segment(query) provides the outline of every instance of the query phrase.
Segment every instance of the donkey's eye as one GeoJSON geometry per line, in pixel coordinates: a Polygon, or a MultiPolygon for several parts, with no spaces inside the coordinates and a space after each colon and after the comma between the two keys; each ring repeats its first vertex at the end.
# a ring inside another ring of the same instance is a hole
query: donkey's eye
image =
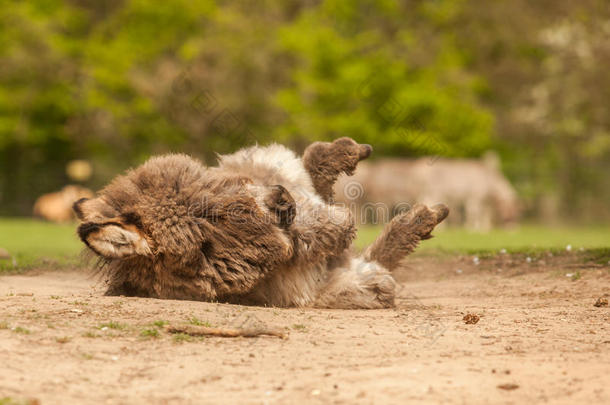
{"type": "Polygon", "coordinates": [[[121,214],[121,217],[125,224],[129,224],[134,225],[139,228],[141,229],[143,228],[140,215],[134,212],[129,212],[121,214]]]}

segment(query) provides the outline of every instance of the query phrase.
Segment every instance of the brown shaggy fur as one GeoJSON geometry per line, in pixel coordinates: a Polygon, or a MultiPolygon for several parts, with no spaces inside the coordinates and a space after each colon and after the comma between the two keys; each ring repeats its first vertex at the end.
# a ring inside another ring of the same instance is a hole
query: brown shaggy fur
{"type": "Polygon", "coordinates": [[[322,197],[324,201],[332,203],[334,199],[334,194],[333,187],[339,176],[344,173],[349,176],[353,175],[359,161],[365,159],[370,156],[373,148],[369,145],[359,145],[349,138],[340,138],[332,143],[320,142],[316,142],[308,147],[304,153],[303,160],[304,166],[310,175],[317,193],[322,197]]]}
{"type": "Polygon", "coordinates": [[[219,156],[219,167],[207,168],[187,155],[170,155],[152,158],[143,165],[117,178],[93,199],[83,199],[74,204],[74,209],[82,223],[77,231],[85,244],[102,259],[103,269],[108,277],[108,295],[130,295],[178,299],[211,300],[247,304],[277,306],[310,306],[344,308],[380,308],[393,306],[395,283],[389,271],[442,221],[447,213],[445,207],[426,208],[422,206],[393,220],[380,237],[362,256],[355,257],[348,251],[357,231],[348,208],[332,205],[332,186],[341,173],[352,174],[359,160],[369,156],[372,148],[342,137],[331,143],[315,143],[307,149],[302,160],[289,150],[279,145],[243,149],[231,155],[219,156]]]}

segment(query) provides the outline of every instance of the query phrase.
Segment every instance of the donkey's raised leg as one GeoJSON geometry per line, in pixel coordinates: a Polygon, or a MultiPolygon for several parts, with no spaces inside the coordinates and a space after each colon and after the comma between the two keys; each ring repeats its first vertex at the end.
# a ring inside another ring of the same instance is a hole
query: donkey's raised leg
{"type": "Polygon", "coordinates": [[[305,168],[309,173],[316,191],[321,196],[326,203],[334,203],[334,197],[333,186],[342,173],[349,175],[353,174],[359,161],[367,158],[372,153],[372,146],[365,144],[359,144],[350,138],[345,137],[337,139],[333,142],[316,142],[307,147],[302,158],[305,168]]]}
{"type": "Polygon", "coordinates": [[[420,241],[431,238],[431,233],[435,226],[444,220],[448,216],[449,211],[448,207],[442,204],[436,205],[430,208],[422,204],[416,204],[412,209],[393,218],[373,244],[368,247],[363,256],[366,261],[376,261],[386,268],[391,271],[395,269],[403,258],[414,251],[420,241]]]}

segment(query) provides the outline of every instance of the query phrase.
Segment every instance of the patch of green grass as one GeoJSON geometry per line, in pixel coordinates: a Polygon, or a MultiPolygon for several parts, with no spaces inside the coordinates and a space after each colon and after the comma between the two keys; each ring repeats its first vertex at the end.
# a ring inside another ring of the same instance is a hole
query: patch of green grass
{"type": "Polygon", "coordinates": [[[55,269],[75,267],[79,262],[79,253],[83,247],[76,234],[76,224],[56,224],[28,218],[0,218],[0,246],[9,252],[14,260],[0,260],[0,272],[17,272],[37,268],[44,268],[55,269]]]}
{"type": "Polygon", "coordinates": [[[212,327],[212,324],[207,321],[203,321],[195,317],[191,317],[188,322],[194,325],[208,327],[212,327]]]}
{"type": "Polygon", "coordinates": [[[32,332],[31,331],[25,328],[21,327],[15,327],[17,328],[13,329],[14,332],[20,334],[24,334],[28,335],[32,332]]]}
{"type": "Polygon", "coordinates": [[[81,353],[81,356],[86,360],[91,360],[95,357],[91,354],[87,353],[81,353]]]}
{"type": "MultiPolygon", "coordinates": [[[[422,242],[415,254],[446,253],[464,253],[468,254],[481,253],[497,253],[504,249],[510,253],[538,252],[543,250],[558,251],[565,251],[569,244],[573,252],[581,248],[599,250],[597,260],[607,263],[610,258],[610,228],[601,226],[587,227],[547,227],[535,225],[524,225],[514,229],[495,229],[485,233],[472,231],[456,228],[440,229],[433,232],[434,238],[422,242]]],[[[382,226],[368,226],[360,227],[355,245],[358,249],[362,249],[374,241],[381,231],[382,226]]]]}
{"type": "Polygon", "coordinates": [[[154,326],[161,328],[168,324],[170,322],[163,320],[157,320],[152,323],[153,327],[154,326]]]}
{"type": "MultiPolygon", "coordinates": [[[[524,225],[514,229],[498,229],[485,233],[475,232],[457,228],[435,230],[433,239],[423,242],[415,254],[448,253],[465,253],[469,254],[489,252],[497,252],[503,249],[510,253],[534,252],[544,250],[565,250],[569,244],[574,251],[580,248],[588,249],[599,249],[599,256],[594,260],[605,265],[610,259],[610,228],[602,226],[580,227],[575,226],[547,227],[536,225],[524,225]]],[[[76,234],[76,224],[56,224],[28,218],[0,218],[0,247],[6,249],[16,260],[0,260],[0,274],[4,272],[19,272],[31,269],[58,269],[75,267],[80,264],[79,253],[83,247],[76,234]]],[[[355,246],[359,249],[366,247],[377,237],[383,226],[360,226],[355,246]]]]}
{"type": "Polygon", "coordinates": [[[149,329],[145,329],[141,331],[140,336],[144,338],[158,338],[160,335],[159,331],[157,329],[151,328],[149,329]]]}
{"type": "Polygon", "coordinates": [[[9,397],[4,397],[0,398],[0,405],[33,405],[38,403],[38,401],[34,400],[25,399],[19,400],[9,397]]]}
{"type": "Polygon", "coordinates": [[[599,264],[606,265],[610,264],[610,246],[605,248],[592,249],[588,249],[585,255],[587,260],[599,264]]]}
{"type": "Polygon", "coordinates": [[[127,328],[127,325],[118,322],[112,321],[108,321],[110,322],[103,323],[98,326],[98,329],[109,328],[107,329],[123,330],[127,328]]]}
{"type": "Polygon", "coordinates": [[[193,341],[193,337],[187,334],[183,333],[178,333],[173,335],[173,340],[178,343],[189,342],[193,341]]]}
{"type": "Polygon", "coordinates": [[[292,325],[292,327],[294,330],[304,331],[308,328],[305,325],[301,324],[296,324],[292,325]]]}
{"type": "Polygon", "coordinates": [[[100,335],[90,331],[83,333],[83,337],[91,338],[95,338],[100,337],[100,335]]]}

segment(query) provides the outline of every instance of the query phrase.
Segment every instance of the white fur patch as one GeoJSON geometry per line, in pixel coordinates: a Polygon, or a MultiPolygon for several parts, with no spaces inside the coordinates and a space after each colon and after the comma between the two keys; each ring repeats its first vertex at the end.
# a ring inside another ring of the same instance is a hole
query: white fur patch
{"type": "MultiPolygon", "coordinates": [[[[273,177],[281,177],[284,181],[277,183],[286,186],[290,183],[293,186],[303,192],[309,192],[319,198],[315,192],[309,174],[304,167],[301,158],[297,156],[294,152],[282,145],[276,144],[272,144],[267,146],[258,146],[258,145],[240,150],[232,154],[219,156],[219,167],[234,169],[252,176],[256,176],[258,172],[267,177],[269,172],[273,173],[273,177]],[[261,172],[260,167],[268,169],[261,172]]],[[[265,178],[260,179],[264,184],[271,179],[265,178]]]]}
{"type": "Polygon", "coordinates": [[[119,258],[137,255],[147,255],[152,253],[147,242],[141,235],[136,232],[131,231],[115,225],[107,225],[87,236],[87,240],[92,247],[103,256],[113,258],[119,258]]]}

